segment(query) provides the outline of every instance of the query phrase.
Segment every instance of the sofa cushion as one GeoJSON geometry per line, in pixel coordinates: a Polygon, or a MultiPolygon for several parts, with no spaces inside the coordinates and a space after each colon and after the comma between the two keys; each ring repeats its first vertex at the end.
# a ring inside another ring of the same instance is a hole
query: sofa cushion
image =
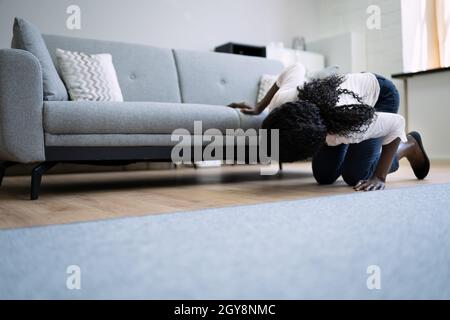
{"type": "Polygon", "coordinates": [[[174,50],[175,58],[179,77],[182,101],[186,103],[202,103],[209,104],[226,105],[232,102],[238,102],[245,101],[251,104],[255,104],[258,92],[260,79],[263,74],[276,74],[280,73],[283,67],[281,62],[261,58],[229,54],[209,52],[200,52],[184,50],[174,50]]]}
{"type": "MultiPolygon", "coordinates": [[[[172,141],[170,134],[69,134],[59,135],[47,133],[45,135],[45,145],[48,147],[137,147],[160,146],[172,146],[177,145],[180,141],[172,141]]],[[[184,142],[189,141],[194,145],[207,145],[211,141],[204,138],[208,136],[199,136],[197,140],[195,137],[191,136],[191,140],[183,140],[184,142]]],[[[224,144],[228,142],[224,137],[222,140],[224,144]]]]}
{"type": "Polygon", "coordinates": [[[11,46],[12,48],[25,50],[33,54],[39,61],[41,66],[43,79],[43,86],[44,100],[67,100],[68,98],[67,91],[62,81],[57,72],[48,50],[40,32],[34,25],[20,18],[15,18],[13,30],[13,37],[11,46]]]}
{"type": "Polygon", "coordinates": [[[79,51],[90,54],[109,53],[112,55],[120,87],[122,91],[124,101],[144,101],[167,102],[181,102],[177,73],[173,54],[171,49],[160,48],[142,45],[69,37],[50,35],[43,35],[51,56],[56,64],[56,58],[55,54],[57,48],[72,51],[79,51]]]}
{"type": "Polygon", "coordinates": [[[240,126],[243,130],[247,130],[251,128],[256,129],[256,130],[260,129],[263,121],[268,114],[270,112],[266,111],[265,111],[259,115],[247,115],[239,111],[238,112],[240,120],[240,126]]]}
{"type": "Polygon", "coordinates": [[[175,129],[182,128],[187,129],[190,133],[194,133],[194,121],[201,120],[203,129],[216,128],[223,132],[227,129],[234,129],[240,127],[240,118],[237,110],[224,106],[191,104],[144,102],[114,102],[73,101],[69,102],[44,102],[44,132],[52,134],[171,134],[175,129]]]}

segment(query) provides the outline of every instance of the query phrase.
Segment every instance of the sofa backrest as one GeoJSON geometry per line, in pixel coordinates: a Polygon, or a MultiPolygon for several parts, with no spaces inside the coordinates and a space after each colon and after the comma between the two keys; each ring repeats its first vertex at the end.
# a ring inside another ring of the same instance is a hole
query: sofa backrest
{"type": "Polygon", "coordinates": [[[258,92],[260,79],[263,74],[270,74],[275,75],[281,72],[283,66],[281,62],[261,58],[230,54],[222,53],[181,50],[174,49],[174,54],[178,72],[182,101],[186,103],[200,103],[221,105],[225,105],[234,102],[238,102],[245,101],[249,103],[256,103],[258,92]]]}
{"type": "Polygon", "coordinates": [[[84,52],[89,54],[102,53],[108,53],[112,55],[122,93],[125,101],[175,102],[225,105],[234,102],[245,101],[251,103],[256,103],[260,79],[263,74],[278,74],[282,69],[282,64],[277,61],[260,58],[221,53],[168,49],[143,45],[97,40],[51,35],[43,35],[47,47],[54,62],[57,67],[55,53],[57,48],[65,50],[84,52]]]}
{"type": "Polygon", "coordinates": [[[179,89],[177,72],[172,50],[142,45],[87,39],[50,35],[43,35],[46,45],[55,64],[57,66],[55,54],[57,48],[65,50],[84,52],[89,54],[102,53],[110,53],[113,58],[113,63],[115,67],[122,92],[125,101],[142,101],[165,102],[181,102],[180,89],[179,89]]]}

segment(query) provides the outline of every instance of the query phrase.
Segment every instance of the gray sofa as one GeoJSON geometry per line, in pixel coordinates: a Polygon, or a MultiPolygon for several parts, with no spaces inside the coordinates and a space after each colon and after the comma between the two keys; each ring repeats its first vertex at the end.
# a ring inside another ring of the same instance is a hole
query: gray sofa
{"type": "Polygon", "coordinates": [[[25,50],[9,49],[0,49],[0,184],[7,167],[19,163],[37,163],[32,172],[31,199],[37,199],[42,175],[50,168],[61,162],[109,164],[126,163],[141,161],[170,161],[170,153],[174,143],[170,138],[172,131],[178,128],[186,128],[192,133],[194,120],[203,121],[203,129],[216,128],[220,130],[242,128],[259,128],[265,115],[254,117],[244,115],[236,110],[225,106],[231,102],[246,101],[253,105],[256,101],[260,77],[264,74],[278,74],[282,68],[281,63],[265,59],[218,53],[168,49],[130,44],[47,35],[43,37],[55,63],[55,48],[91,53],[111,53],[125,102],[100,102],[44,101],[42,72],[39,61],[35,56],[25,50]]]}

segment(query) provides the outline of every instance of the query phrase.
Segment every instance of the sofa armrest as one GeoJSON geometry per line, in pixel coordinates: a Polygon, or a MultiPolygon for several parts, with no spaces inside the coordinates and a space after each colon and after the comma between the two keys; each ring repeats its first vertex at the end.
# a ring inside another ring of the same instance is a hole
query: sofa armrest
{"type": "Polygon", "coordinates": [[[0,49],[0,160],[13,161],[23,163],[37,162],[45,160],[43,123],[43,83],[41,67],[37,58],[27,51],[14,49],[0,49]]]}

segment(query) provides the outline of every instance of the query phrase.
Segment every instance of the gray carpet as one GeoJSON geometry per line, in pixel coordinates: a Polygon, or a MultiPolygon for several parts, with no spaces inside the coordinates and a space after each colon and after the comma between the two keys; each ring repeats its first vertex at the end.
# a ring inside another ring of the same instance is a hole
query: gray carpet
{"type": "Polygon", "coordinates": [[[401,299],[450,298],[450,184],[404,189],[256,205],[233,207],[163,215],[44,227],[0,231],[0,298],[109,298],[236,299],[275,299],[328,298],[401,299]],[[81,266],[81,290],[66,290],[66,267],[73,264],[81,266]],[[381,290],[368,290],[366,284],[368,265],[378,265],[381,269],[381,290]]]}

